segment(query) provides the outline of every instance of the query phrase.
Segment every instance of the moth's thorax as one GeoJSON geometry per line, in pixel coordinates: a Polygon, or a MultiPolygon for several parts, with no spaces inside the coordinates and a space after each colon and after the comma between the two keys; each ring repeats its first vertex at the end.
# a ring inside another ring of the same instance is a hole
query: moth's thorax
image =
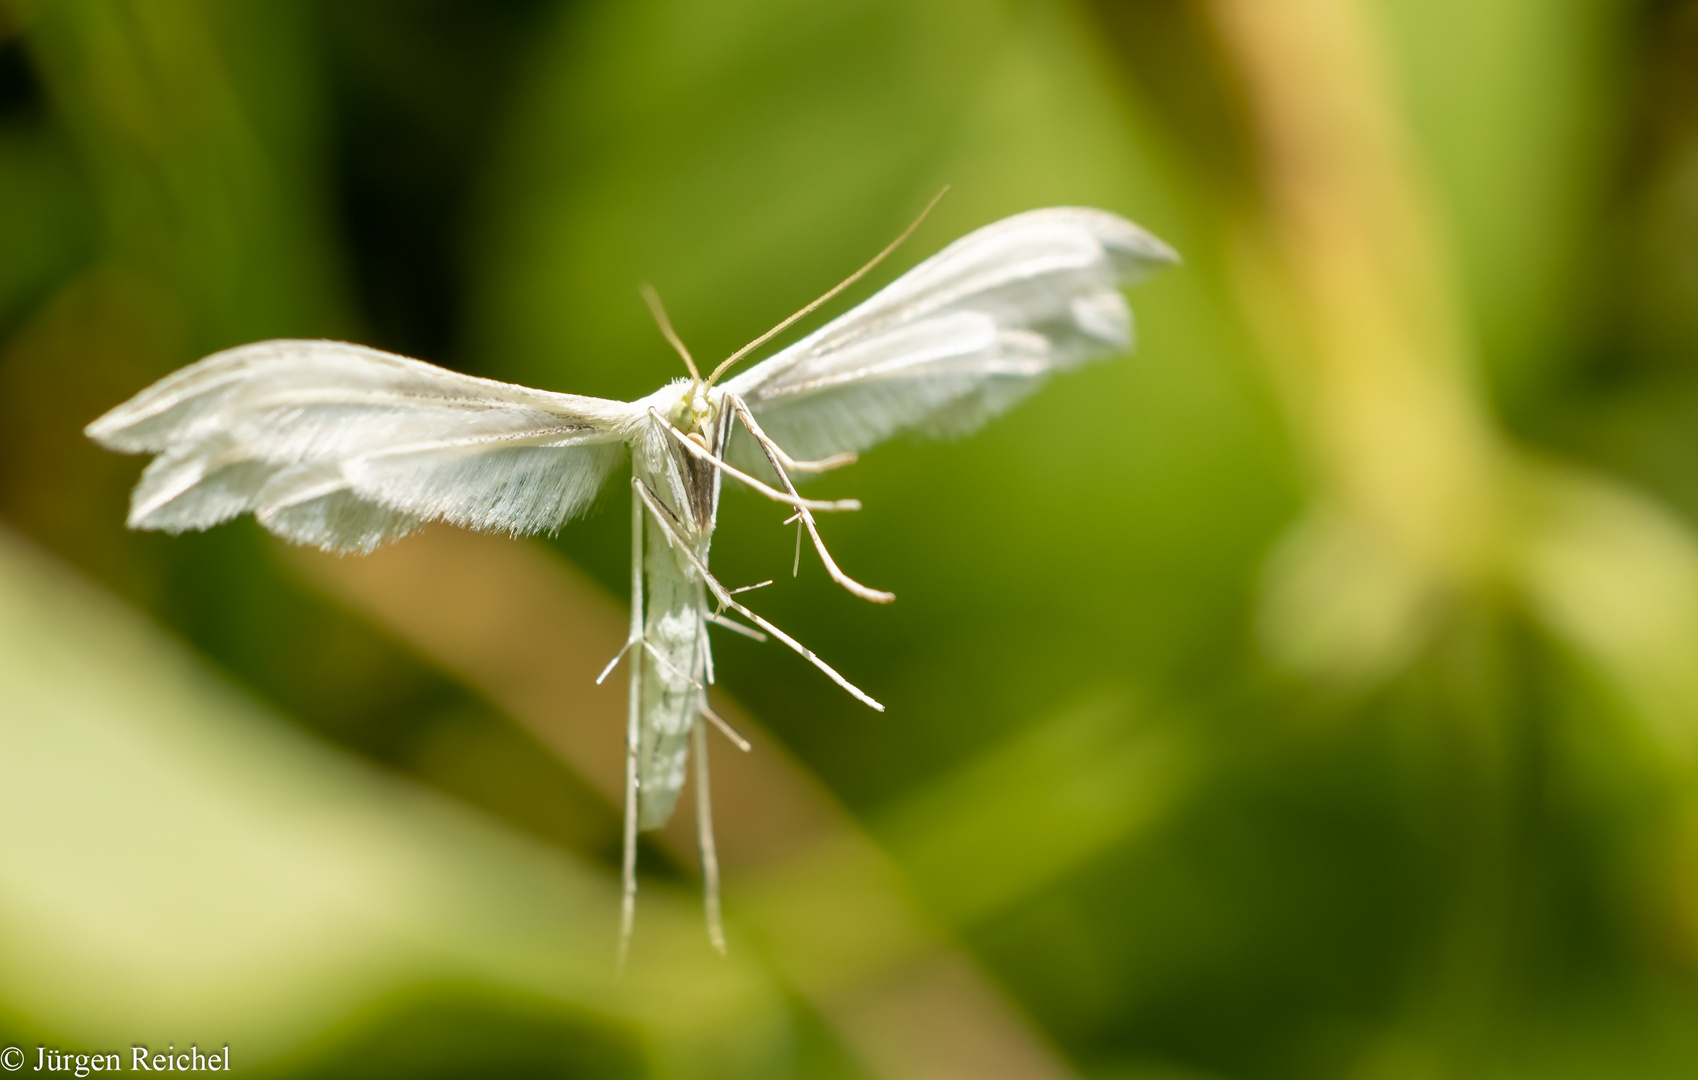
{"type": "Polygon", "coordinates": [[[712,532],[717,514],[719,474],[711,459],[720,456],[729,433],[723,391],[709,389],[697,381],[678,379],[640,402],[651,421],[647,434],[631,443],[637,475],[644,480],[690,538],[704,544],[712,532]]]}
{"type": "Polygon", "coordinates": [[[706,387],[694,382],[681,382],[676,400],[666,414],[672,425],[703,448],[712,451],[716,450],[717,433],[721,407],[719,396],[706,387]]]}

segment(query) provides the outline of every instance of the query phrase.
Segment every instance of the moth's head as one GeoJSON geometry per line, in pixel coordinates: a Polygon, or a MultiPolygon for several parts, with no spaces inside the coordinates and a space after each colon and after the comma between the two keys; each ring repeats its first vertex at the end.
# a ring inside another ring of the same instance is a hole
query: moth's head
{"type": "Polygon", "coordinates": [[[679,397],[668,414],[673,425],[685,434],[703,434],[711,430],[717,417],[717,406],[703,384],[696,380],[681,383],[679,397]]]}

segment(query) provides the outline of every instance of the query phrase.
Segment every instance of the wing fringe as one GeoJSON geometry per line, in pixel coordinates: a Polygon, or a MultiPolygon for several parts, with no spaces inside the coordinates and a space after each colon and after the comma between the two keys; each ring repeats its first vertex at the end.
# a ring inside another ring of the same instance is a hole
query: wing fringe
{"type": "MultiPolygon", "coordinates": [[[[944,437],[965,435],[1034,392],[1051,373],[1129,350],[1133,342],[1133,319],[1120,288],[1179,258],[1172,249],[1133,223],[1104,211],[1064,207],[1033,211],[1002,220],[956,241],[853,310],[725,384],[725,391],[742,397],[772,435],[794,456],[817,457],[866,449],[902,430],[944,437]]],[[[744,438],[731,448],[737,463],[759,466],[759,456],[744,438]]]]}
{"type": "Polygon", "coordinates": [[[418,361],[347,343],[285,340],[258,343],[214,355],[162,379],[89,425],[89,436],[115,450],[156,454],[132,496],[130,527],[178,532],[206,528],[251,511],[264,527],[290,540],[334,551],[367,551],[437,519],[473,529],[518,535],[555,530],[587,506],[618,459],[635,412],[628,404],[547,392],[467,376],[418,361]]]}

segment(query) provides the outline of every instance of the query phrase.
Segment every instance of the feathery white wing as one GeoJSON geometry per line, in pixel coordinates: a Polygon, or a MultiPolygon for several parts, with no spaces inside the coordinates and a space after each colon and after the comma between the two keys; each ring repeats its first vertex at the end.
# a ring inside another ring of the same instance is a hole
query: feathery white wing
{"type": "Polygon", "coordinates": [[[630,404],[549,392],[459,374],[420,361],[344,342],[276,339],[217,353],[166,377],[87,426],[87,434],[112,450],[156,453],[132,496],[130,527],[175,532],[206,528],[248,511],[285,539],[339,551],[367,551],[433,520],[516,535],[551,530],[588,504],[620,453],[625,436],[645,414],[630,404]]]}
{"type": "MultiPolygon", "coordinates": [[[[1060,207],[1027,212],[994,223],[956,241],[844,315],[776,355],[727,381],[723,389],[744,399],[767,432],[794,457],[818,458],[865,449],[903,429],[943,436],[967,433],[1034,391],[1049,373],[1127,350],[1132,340],[1131,312],[1118,288],[1178,258],[1171,248],[1131,222],[1102,210],[1060,207]]],[[[737,461],[753,463],[759,458],[742,434],[731,448],[737,461]]]]}

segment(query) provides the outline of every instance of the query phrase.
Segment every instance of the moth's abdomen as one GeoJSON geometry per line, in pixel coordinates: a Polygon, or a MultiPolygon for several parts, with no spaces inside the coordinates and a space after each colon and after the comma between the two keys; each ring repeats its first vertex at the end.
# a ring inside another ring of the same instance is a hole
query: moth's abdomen
{"type": "Polygon", "coordinates": [[[638,825],[643,831],[659,828],[670,818],[684,781],[692,728],[699,713],[705,679],[705,630],[700,613],[701,583],[689,579],[662,538],[658,550],[651,545],[647,561],[649,592],[645,626],[645,639],[654,652],[645,657],[638,764],[638,825]]]}

